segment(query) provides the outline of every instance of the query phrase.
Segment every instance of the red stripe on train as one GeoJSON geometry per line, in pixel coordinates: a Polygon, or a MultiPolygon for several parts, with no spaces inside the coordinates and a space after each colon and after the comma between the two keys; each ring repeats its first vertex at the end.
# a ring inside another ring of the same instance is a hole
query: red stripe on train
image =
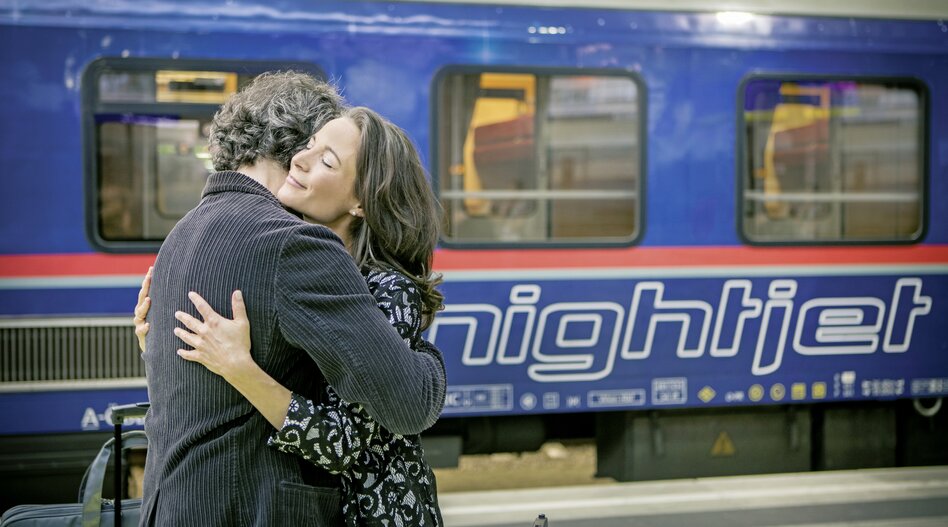
{"type": "Polygon", "coordinates": [[[0,256],[0,278],[75,276],[98,276],[138,274],[143,275],[155,260],[156,254],[111,255],[107,254],[51,254],[37,255],[8,255],[0,256]]]}
{"type": "Polygon", "coordinates": [[[472,250],[441,249],[435,255],[435,270],[582,268],[669,267],[771,265],[829,265],[948,264],[948,245],[924,246],[824,247],[637,247],[613,249],[564,249],[472,250]]]}
{"type": "MultiPolygon", "coordinates": [[[[439,249],[435,256],[435,269],[442,271],[477,270],[590,268],[729,266],[886,265],[915,264],[948,264],[948,245],[917,245],[913,246],[832,247],[635,247],[608,249],[439,249]]],[[[129,275],[144,274],[155,259],[155,254],[114,255],[106,254],[48,254],[44,255],[0,255],[0,278],[129,275]]]]}

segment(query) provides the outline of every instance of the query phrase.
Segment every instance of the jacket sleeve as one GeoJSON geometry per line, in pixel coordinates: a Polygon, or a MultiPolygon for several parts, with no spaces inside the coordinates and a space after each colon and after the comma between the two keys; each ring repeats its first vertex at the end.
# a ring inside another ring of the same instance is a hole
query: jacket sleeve
{"type": "Polygon", "coordinates": [[[391,432],[399,434],[415,434],[427,429],[436,421],[444,404],[445,376],[442,364],[430,353],[417,353],[411,350],[378,308],[361,275],[338,238],[327,229],[319,226],[299,226],[289,235],[281,250],[276,279],[276,314],[280,331],[288,343],[305,351],[316,363],[328,382],[345,401],[362,405],[368,414],[391,432]]]}
{"type": "Polygon", "coordinates": [[[319,404],[294,393],[282,428],[271,435],[268,444],[287,454],[296,455],[337,475],[346,470],[358,459],[376,432],[378,424],[366,415],[362,407],[356,404],[345,403],[327,386],[327,402],[319,404]]]}

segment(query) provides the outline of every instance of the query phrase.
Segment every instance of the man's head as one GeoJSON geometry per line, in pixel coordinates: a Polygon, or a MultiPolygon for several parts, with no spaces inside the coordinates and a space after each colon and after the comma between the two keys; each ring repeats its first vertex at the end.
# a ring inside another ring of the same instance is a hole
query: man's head
{"type": "Polygon", "coordinates": [[[291,158],[306,145],[310,137],[328,121],[338,116],[344,107],[343,100],[332,86],[307,74],[295,72],[277,72],[261,74],[246,87],[226,101],[214,116],[209,141],[215,171],[236,170],[241,166],[250,165],[261,159],[271,159],[288,171],[291,158]]]}

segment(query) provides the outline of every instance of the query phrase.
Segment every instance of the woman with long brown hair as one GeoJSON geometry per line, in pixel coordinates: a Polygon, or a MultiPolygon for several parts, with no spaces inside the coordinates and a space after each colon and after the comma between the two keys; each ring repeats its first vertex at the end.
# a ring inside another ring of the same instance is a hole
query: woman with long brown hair
{"type": "MultiPolygon", "coordinates": [[[[414,349],[444,301],[436,287],[441,279],[432,273],[432,258],[440,224],[439,209],[415,147],[402,129],[365,107],[347,109],[342,116],[327,123],[292,160],[288,178],[277,194],[281,202],[312,222],[324,225],[337,234],[357,263],[379,307],[408,344],[414,349]]],[[[250,358],[250,329],[240,291],[233,295],[233,321],[219,316],[197,293],[191,293],[191,299],[208,324],[180,311],[175,315],[191,332],[176,327],[177,336],[194,349],[177,351],[182,358],[199,363],[221,376],[249,400],[276,429],[268,444],[289,454],[297,455],[342,477],[343,511],[347,525],[441,525],[434,475],[424,459],[419,437],[394,434],[378,425],[359,405],[346,403],[327,385],[318,400],[294,393],[277,383],[250,358]]],[[[147,310],[147,277],[136,313],[147,310]]],[[[143,321],[135,329],[141,338],[148,330],[143,321]]],[[[319,321],[312,321],[315,332],[319,330],[319,321]]]]}

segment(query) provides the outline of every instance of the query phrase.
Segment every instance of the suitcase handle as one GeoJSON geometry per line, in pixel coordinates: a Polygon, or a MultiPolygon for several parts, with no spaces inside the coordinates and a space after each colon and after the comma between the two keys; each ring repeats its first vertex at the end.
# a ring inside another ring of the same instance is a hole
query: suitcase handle
{"type": "MultiPolygon", "coordinates": [[[[102,492],[107,465],[112,454],[115,438],[110,438],[103,445],[97,455],[84,474],[80,487],[79,496],[80,501],[83,505],[82,522],[82,527],[96,527],[100,525],[102,502],[102,492]]],[[[121,436],[121,450],[147,447],[147,438],[144,431],[137,430],[125,432],[121,436]]],[[[116,501],[120,501],[122,496],[116,496],[116,501]]]]}
{"type": "MultiPolygon", "coordinates": [[[[111,417],[114,427],[114,439],[120,446],[122,442],[121,430],[126,418],[137,417],[144,417],[150,408],[150,402],[140,402],[118,406],[111,407],[111,417]]],[[[122,455],[117,455],[115,461],[115,471],[116,475],[114,483],[114,490],[116,498],[114,502],[114,519],[115,527],[121,527],[121,512],[123,489],[122,455]]]]}
{"type": "Polygon", "coordinates": [[[147,411],[150,407],[150,403],[146,402],[141,402],[130,404],[110,407],[110,418],[114,425],[119,427],[124,424],[125,419],[144,417],[147,411]]]}

